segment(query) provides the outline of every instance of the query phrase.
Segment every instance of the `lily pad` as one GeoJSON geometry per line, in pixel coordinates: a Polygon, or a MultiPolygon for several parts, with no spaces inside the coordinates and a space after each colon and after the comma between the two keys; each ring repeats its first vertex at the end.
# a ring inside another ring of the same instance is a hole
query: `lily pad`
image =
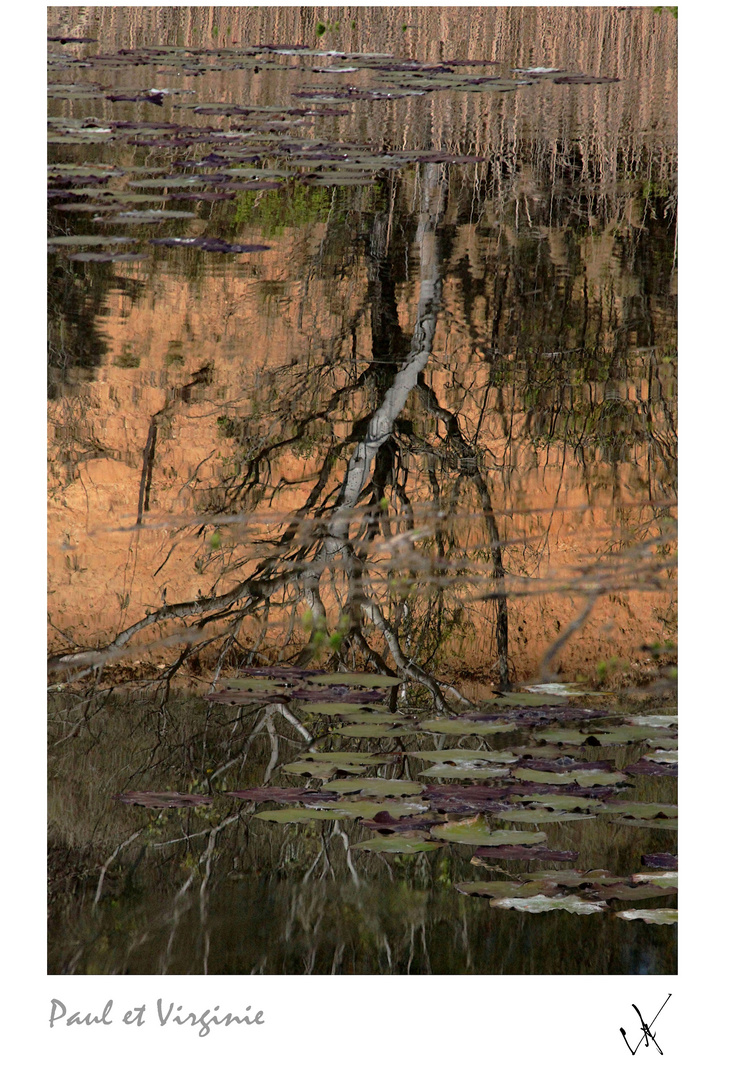
{"type": "Polygon", "coordinates": [[[402,680],[397,677],[364,673],[332,673],[323,675],[314,675],[309,677],[307,681],[322,685],[332,685],[355,686],[370,688],[382,688],[400,685],[402,680]]]}
{"type": "Polygon", "coordinates": [[[98,234],[94,235],[58,236],[48,238],[47,242],[49,246],[94,246],[113,245],[139,242],[136,238],[123,236],[110,236],[98,234]]]}
{"type": "Polygon", "coordinates": [[[301,705],[306,712],[327,715],[343,716],[351,723],[358,721],[374,723],[394,723],[403,718],[398,714],[388,712],[386,706],[381,706],[375,703],[371,710],[364,710],[360,704],[341,700],[337,701],[306,701],[301,705]]]}
{"type": "Polygon", "coordinates": [[[422,760],[431,761],[441,764],[451,765],[463,764],[473,762],[499,762],[513,764],[519,760],[511,751],[488,751],[464,749],[460,748],[447,750],[410,751],[407,756],[413,756],[422,760]]]}
{"type": "Polygon", "coordinates": [[[541,846],[525,847],[514,845],[504,845],[492,847],[479,847],[476,851],[472,860],[477,865],[482,865],[484,859],[497,860],[517,860],[573,862],[579,858],[579,852],[573,851],[552,850],[541,846]]]}
{"type": "Polygon", "coordinates": [[[315,751],[307,751],[302,754],[303,759],[341,764],[365,765],[372,766],[391,763],[399,758],[399,754],[389,753],[378,753],[350,751],[327,752],[315,751]]]}
{"type": "Polygon", "coordinates": [[[501,830],[493,830],[486,822],[476,818],[453,822],[431,828],[432,835],[442,840],[476,846],[521,845],[543,844],[547,839],[546,834],[539,832],[527,832],[509,829],[501,830]]]}
{"type": "Polygon", "coordinates": [[[524,883],[512,881],[490,881],[486,882],[459,882],[454,884],[455,889],[466,895],[482,897],[520,897],[525,898],[540,895],[552,895],[554,891],[549,883],[524,883]]]}
{"type": "Polygon", "coordinates": [[[416,795],[422,792],[424,786],[413,781],[395,780],[380,778],[368,778],[361,780],[355,780],[347,779],[331,781],[323,786],[323,791],[331,791],[341,793],[359,792],[365,795],[374,796],[399,796],[416,795]]]}
{"type": "MultiPolygon", "coordinates": [[[[310,789],[296,788],[263,787],[234,791],[228,791],[224,793],[226,796],[253,802],[302,803],[306,805],[314,800],[322,803],[327,797],[310,789]]],[[[337,800],[335,793],[332,797],[332,801],[337,800]]]]}
{"type": "Polygon", "coordinates": [[[633,909],[616,912],[615,916],[627,920],[632,920],[639,919],[647,923],[664,924],[678,924],[678,910],[667,908],[656,908],[652,909],[633,909]]]}
{"type": "Polygon", "coordinates": [[[342,812],[340,808],[329,809],[308,807],[297,808],[297,807],[285,809],[259,812],[253,816],[262,820],[286,824],[293,823],[297,824],[312,821],[324,821],[340,819],[347,819],[353,815],[346,812],[342,812]]]}
{"type": "Polygon", "coordinates": [[[651,828],[674,831],[678,829],[678,823],[677,819],[672,819],[654,818],[649,820],[627,817],[619,817],[610,819],[612,824],[647,828],[651,828]]]}
{"type": "Polygon", "coordinates": [[[452,779],[464,780],[469,779],[486,779],[509,776],[509,771],[508,767],[490,766],[472,766],[468,764],[458,765],[436,764],[418,774],[429,778],[452,779]]]}
{"type": "Polygon", "coordinates": [[[488,700],[483,704],[499,709],[524,705],[532,707],[542,705],[566,705],[566,694],[560,694],[524,692],[509,692],[488,700]]]}
{"type": "Polygon", "coordinates": [[[195,794],[185,794],[177,792],[159,792],[130,791],[111,796],[114,800],[122,803],[141,806],[152,809],[173,808],[186,808],[213,804],[213,797],[195,794]]]}
{"type": "Polygon", "coordinates": [[[538,896],[523,898],[519,897],[514,898],[508,897],[491,899],[490,906],[502,909],[514,909],[529,913],[539,913],[556,910],[561,910],[582,915],[601,913],[607,910],[607,905],[604,901],[592,902],[584,901],[574,896],[549,897],[545,895],[536,895],[538,896]]]}
{"type": "Polygon", "coordinates": [[[554,811],[549,808],[544,809],[521,809],[499,812],[493,816],[503,820],[510,821],[520,824],[559,824],[570,821],[592,821],[596,818],[595,814],[554,811]]]}
{"type": "Polygon", "coordinates": [[[538,783],[555,784],[563,785],[568,784],[577,784],[582,787],[607,786],[627,783],[624,773],[614,772],[607,773],[591,770],[575,770],[565,773],[558,773],[519,768],[514,770],[512,774],[516,779],[538,783]]]}
{"type": "Polygon", "coordinates": [[[678,815],[678,806],[670,804],[627,802],[609,800],[601,812],[618,814],[623,817],[642,819],[675,819],[678,815]]]}
{"type": "Polygon", "coordinates": [[[282,767],[284,771],[292,774],[309,776],[318,779],[328,780],[337,772],[346,772],[352,774],[359,774],[365,772],[366,766],[345,763],[337,764],[329,762],[309,761],[296,761],[282,767]]]}
{"type": "Polygon", "coordinates": [[[378,738],[382,739],[412,735],[419,732],[416,727],[406,727],[402,726],[390,727],[385,724],[363,723],[358,723],[334,729],[332,733],[345,737],[356,738],[378,738]]]}
{"type": "Polygon", "coordinates": [[[633,883],[644,883],[672,887],[678,887],[678,871],[671,871],[662,870],[658,871],[651,871],[644,873],[637,873],[632,875],[631,879],[633,883]]]}
{"type": "Polygon", "coordinates": [[[468,735],[487,736],[505,732],[509,732],[519,730],[515,723],[499,721],[476,721],[457,718],[443,719],[438,718],[433,720],[424,721],[419,724],[421,730],[429,733],[453,735],[468,735]]]}
{"type": "Polygon", "coordinates": [[[431,851],[444,846],[440,843],[432,840],[399,836],[376,836],[364,841],[351,845],[352,850],[364,850],[373,852],[407,854],[431,851]]]}
{"type": "Polygon", "coordinates": [[[519,802],[524,803],[540,804],[554,810],[565,811],[590,811],[594,813],[601,811],[605,804],[596,799],[572,794],[564,796],[556,795],[537,795],[522,795],[517,797],[519,802]]]}
{"type": "Polygon", "coordinates": [[[107,252],[103,253],[93,252],[82,252],[73,254],[69,257],[70,261],[83,262],[108,263],[115,262],[140,262],[148,259],[149,255],[137,252],[127,252],[121,253],[107,252]]]}
{"type": "Polygon", "coordinates": [[[671,853],[663,853],[655,853],[643,855],[641,859],[642,865],[654,868],[669,870],[678,870],[678,857],[671,853]]]}

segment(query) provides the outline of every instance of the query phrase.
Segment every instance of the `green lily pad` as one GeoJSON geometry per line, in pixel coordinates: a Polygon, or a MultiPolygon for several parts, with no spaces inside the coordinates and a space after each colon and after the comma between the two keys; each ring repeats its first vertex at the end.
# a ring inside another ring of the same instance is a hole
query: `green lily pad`
{"type": "Polygon", "coordinates": [[[635,883],[641,883],[656,884],[661,886],[678,887],[678,871],[651,871],[631,875],[631,880],[635,883]]]}
{"type": "Polygon", "coordinates": [[[448,823],[443,825],[435,826],[431,829],[431,834],[439,839],[476,846],[527,845],[543,844],[547,839],[546,834],[539,832],[529,832],[509,829],[493,830],[486,822],[476,818],[461,821],[448,823]]]}
{"type": "Polygon", "coordinates": [[[313,751],[307,751],[302,754],[303,759],[326,762],[332,762],[338,764],[367,765],[372,766],[391,763],[396,759],[394,754],[382,754],[366,752],[348,751],[329,752],[313,751]]]}
{"type": "Polygon", "coordinates": [[[325,701],[303,701],[301,707],[307,712],[325,715],[341,715],[347,718],[349,722],[394,723],[400,719],[399,714],[389,713],[385,705],[374,704],[373,711],[366,711],[362,704],[350,702],[336,701],[331,702],[325,701]],[[384,720],[380,719],[383,714],[384,720]]]}
{"type": "Polygon", "coordinates": [[[338,764],[330,762],[314,761],[297,761],[283,766],[283,771],[293,774],[309,776],[317,779],[328,780],[338,771],[354,774],[359,774],[365,772],[366,766],[346,763],[338,764]]]}
{"type": "Polygon", "coordinates": [[[399,726],[393,728],[380,724],[361,724],[357,723],[332,730],[334,734],[351,738],[386,738],[406,736],[418,733],[418,728],[399,726]]]}
{"type": "Polygon", "coordinates": [[[386,811],[394,818],[417,815],[429,809],[428,805],[416,801],[415,797],[405,797],[400,799],[384,798],[379,801],[357,800],[350,801],[346,798],[335,803],[329,802],[325,805],[337,807],[338,813],[351,818],[363,818],[371,820],[379,813],[386,811]]]}
{"type": "Polygon", "coordinates": [[[483,881],[479,882],[458,882],[453,885],[458,891],[466,895],[495,898],[500,897],[520,897],[524,898],[539,895],[544,895],[543,891],[547,883],[538,882],[526,883],[511,881],[483,881]]]}
{"type": "Polygon", "coordinates": [[[538,795],[532,794],[517,797],[517,802],[524,803],[540,804],[555,810],[565,811],[586,810],[593,812],[598,812],[605,806],[599,800],[575,795],[560,796],[556,795],[538,795]]]}
{"type": "Polygon", "coordinates": [[[360,687],[368,689],[389,687],[400,685],[402,681],[397,677],[382,675],[362,673],[334,673],[309,677],[307,681],[321,685],[340,685],[360,687]]]}
{"type": "Polygon", "coordinates": [[[651,828],[674,831],[678,829],[678,823],[677,819],[663,819],[655,818],[650,820],[634,818],[619,817],[610,819],[612,824],[638,827],[651,828]]]}
{"type": "Polygon", "coordinates": [[[430,733],[452,735],[469,735],[486,736],[506,732],[512,732],[518,730],[518,725],[509,722],[493,721],[477,721],[461,720],[457,718],[437,718],[432,720],[424,721],[419,725],[421,730],[430,733]]]}
{"type": "Polygon", "coordinates": [[[488,751],[464,749],[416,751],[409,751],[407,756],[413,756],[427,761],[431,761],[441,764],[460,764],[472,762],[499,762],[512,764],[518,761],[517,756],[509,751],[488,751]]]}
{"type": "Polygon", "coordinates": [[[561,811],[555,811],[547,809],[520,809],[500,812],[492,816],[504,820],[527,824],[544,824],[548,823],[557,824],[570,821],[591,821],[596,819],[596,815],[587,813],[577,813],[561,811]]]}
{"type": "Polygon", "coordinates": [[[673,819],[678,817],[678,806],[670,804],[631,802],[616,802],[605,806],[601,812],[618,814],[622,817],[626,817],[638,819],[656,819],[660,815],[666,819],[673,819]]]}
{"type": "Polygon", "coordinates": [[[407,854],[434,850],[445,845],[435,841],[399,836],[376,836],[370,839],[351,845],[352,850],[364,850],[373,852],[407,854]]]}
{"type": "Polygon", "coordinates": [[[117,224],[151,223],[173,219],[189,219],[197,217],[195,212],[163,210],[132,210],[118,213],[105,220],[110,223],[117,224]]]}
{"type": "Polygon", "coordinates": [[[410,781],[377,778],[333,780],[323,786],[323,791],[332,791],[341,793],[360,792],[365,795],[378,796],[384,795],[389,796],[403,796],[419,794],[423,789],[423,785],[410,781]]]}
{"type": "Polygon", "coordinates": [[[511,692],[483,701],[482,706],[492,708],[501,708],[511,706],[534,706],[567,705],[566,694],[559,695],[555,694],[526,692],[511,692]]]}
{"type": "Polygon", "coordinates": [[[603,901],[591,902],[582,900],[574,896],[550,897],[541,894],[533,897],[511,897],[495,898],[490,901],[490,906],[502,909],[514,909],[529,913],[541,913],[546,911],[561,910],[577,914],[586,915],[607,911],[607,904],[603,901]]]}
{"type": "Polygon", "coordinates": [[[642,726],[663,727],[673,726],[678,724],[678,714],[670,714],[668,715],[650,715],[631,717],[626,717],[623,722],[642,726]]]}
{"type": "Polygon", "coordinates": [[[347,819],[353,815],[341,812],[340,808],[334,808],[330,810],[312,808],[308,807],[304,808],[293,807],[285,809],[259,812],[253,816],[265,820],[284,824],[293,823],[302,823],[310,821],[324,821],[338,819],[347,819]]]}
{"type": "Polygon", "coordinates": [[[628,920],[640,919],[646,923],[667,924],[674,924],[678,923],[678,910],[667,908],[655,908],[653,909],[633,909],[621,911],[615,913],[616,917],[628,920]]]}
{"type": "Polygon", "coordinates": [[[451,779],[485,779],[509,776],[509,769],[505,767],[494,766],[472,767],[468,765],[454,765],[444,764],[440,765],[434,765],[418,774],[430,778],[451,779]]]}
{"type": "Polygon", "coordinates": [[[678,749],[656,749],[646,754],[647,760],[665,763],[674,763],[678,762],[678,749]]]}
{"type": "Polygon", "coordinates": [[[97,235],[56,236],[48,238],[47,242],[49,246],[90,246],[115,245],[139,242],[136,238],[119,236],[97,235]]]}
{"type": "Polygon", "coordinates": [[[626,879],[622,877],[611,875],[604,869],[592,870],[594,871],[581,872],[574,870],[552,871],[539,871],[527,873],[521,873],[521,880],[530,881],[548,882],[554,885],[559,885],[574,888],[589,884],[611,885],[623,883],[626,879]]]}
{"type": "Polygon", "coordinates": [[[592,745],[622,745],[627,743],[650,740],[654,740],[665,734],[671,737],[675,736],[673,732],[655,728],[626,725],[609,732],[584,732],[564,729],[542,732],[540,737],[546,742],[554,744],[581,745],[589,740],[593,740],[592,745]]]}
{"type": "Polygon", "coordinates": [[[556,773],[522,768],[513,771],[512,775],[518,780],[529,781],[544,784],[561,785],[577,783],[580,787],[609,786],[627,782],[627,778],[623,773],[617,772],[608,773],[589,770],[575,770],[565,773],[556,773]]]}

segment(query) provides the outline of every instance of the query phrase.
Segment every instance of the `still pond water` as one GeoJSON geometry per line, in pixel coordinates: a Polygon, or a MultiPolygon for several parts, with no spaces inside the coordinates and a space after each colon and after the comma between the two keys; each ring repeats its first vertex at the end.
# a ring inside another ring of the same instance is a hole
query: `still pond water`
{"type": "Polygon", "coordinates": [[[669,9],[354,8],[115,8],[49,9],[49,413],[50,865],[49,972],[74,974],[666,974],[676,971],[676,22],[669,9]]]}

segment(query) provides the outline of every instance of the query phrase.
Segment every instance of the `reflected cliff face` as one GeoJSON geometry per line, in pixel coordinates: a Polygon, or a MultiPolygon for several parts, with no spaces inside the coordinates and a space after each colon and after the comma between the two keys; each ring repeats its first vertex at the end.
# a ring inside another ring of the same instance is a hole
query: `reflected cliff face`
{"type": "MultiPolygon", "coordinates": [[[[243,668],[276,664],[378,673],[399,679],[399,703],[445,716],[532,681],[580,681],[584,690],[644,689],[662,702],[674,690],[676,446],[676,24],[669,12],[646,9],[407,9],[359,8],[353,22],[310,8],[230,8],[214,9],[52,8],[49,97],[49,626],[52,684],[81,688],[84,704],[64,714],[62,735],[86,730],[111,684],[132,684],[165,711],[185,676],[198,695],[243,668]]],[[[417,915],[392,970],[433,971],[437,862],[420,855],[428,916],[417,915]],[[421,927],[424,958],[415,960],[415,927],[421,927]]],[[[199,726],[180,734],[193,770],[167,773],[153,753],[145,776],[154,790],[200,782],[199,726]]],[[[319,901],[295,886],[259,899],[293,927],[319,901]]],[[[283,944],[265,962],[249,941],[236,970],[281,970],[294,963],[283,944]]],[[[151,957],[135,946],[137,970],[156,970],[176,902],[165,905],[151,957]]],[[[487,970],[497,959],[475,959],[473,927],[465,936],[460,970],[487,970]]],[[[309,925],[295,951],[301,958],[322,931],[309,925]]],[[[226,740],[205,767],[210,778],[227,759],[226,740]]],[[[367,948],[369,970],[382,970],[377,935],[367,948]]],[[[326,946],[329,957],[360,950],[346,939],[326,946]]],[[[63,836],[75,812],[65,804],[55,825],[63,836]]],[[[248,782],[269,781],[273,769],[263,760],[248,782]]],[[[606,970],[631,970],[616,954],[606,970]]],[[[668,970],[657,954],[642,963],[668,970]]],[[[106,765],[124,754],[110,745],[106,765]]]]}

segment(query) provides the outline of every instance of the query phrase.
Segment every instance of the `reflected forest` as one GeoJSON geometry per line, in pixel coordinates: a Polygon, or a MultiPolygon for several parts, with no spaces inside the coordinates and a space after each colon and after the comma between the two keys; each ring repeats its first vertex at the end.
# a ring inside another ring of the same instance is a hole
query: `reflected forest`
{"type": "Polygon", "coordinates": [[[677,13],[670,7],[55,7],[48,10],[49,973],[94,974],[675,974],[677,873],[676,522],[677,490],[677,13]]]}

